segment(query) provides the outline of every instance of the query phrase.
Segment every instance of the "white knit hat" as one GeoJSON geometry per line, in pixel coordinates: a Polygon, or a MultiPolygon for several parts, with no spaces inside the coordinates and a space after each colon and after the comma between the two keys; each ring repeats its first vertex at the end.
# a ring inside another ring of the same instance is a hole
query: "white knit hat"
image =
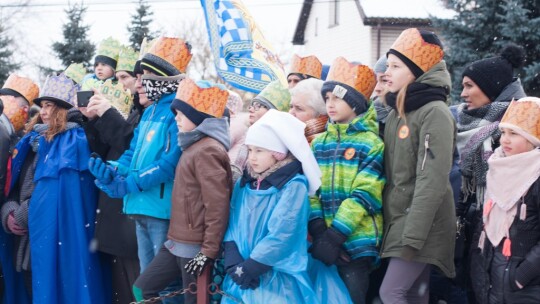
{"type": "Polygon", "coordinates": [[[245,144],[254,146],[277,152],[284,153],[291,152],[302,164],[303,173],[308,180],[309,186],[309,194],[313,195],[320,186],[322,174],[315,158],[304,135],[305,124],[290,114],[271,109],[249,128],[245,140],[245,144]]]}

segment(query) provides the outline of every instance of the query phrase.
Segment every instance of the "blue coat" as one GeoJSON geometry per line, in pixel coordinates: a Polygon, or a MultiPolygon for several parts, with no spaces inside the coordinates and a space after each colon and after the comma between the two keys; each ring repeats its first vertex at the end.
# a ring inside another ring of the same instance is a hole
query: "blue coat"
{"type": "Polygon", "coordinates": [[[176,94],[163,95],[159,101],[152,104],[145,110],[135,131],[129,147],[117,161],[119,173],[123,175],[133,175],[139,187],[143,191],[136,193],[130,193],[124,197],[124,214],[143,215],[163,219],[170,219],[171,198],[175,169],[181,154],[177,136],[178,130],[174,115],[170,109],[170,105],[176,94]]]}
{"type": "MultiPolygon", "coordinates": [[[[50,143],[40,136],[34,179],[35,187],[29,206],[29,231],[31,256],[33,303],[74,303],[106,303],[110,297],[105,290],[98,255],[89,249],[93,238],[97,203],[97,191],[93,183],[94,179],[87,167],[90,152],[83,128],[73,128],[55,136],[50,143]]],[[[31,139],[37,136],[37,132],[30,132],[17,144],[13,159],[13,171],[12,187],[17,179],[30,146],[31,139]]]]}

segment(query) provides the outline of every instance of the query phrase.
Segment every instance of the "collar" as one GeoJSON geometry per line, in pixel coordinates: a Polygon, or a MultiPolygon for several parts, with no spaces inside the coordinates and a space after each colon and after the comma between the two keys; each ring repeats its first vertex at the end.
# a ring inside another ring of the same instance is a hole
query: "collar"
{"type": "MultiPolygon", "coordinates": [[[[276,162],[277,168],[272,171],[268,176],[264,177],[260,176],[258,178],[251,175],[256,175],[250,172],[249,165],[244,172],[240,182],[240,186],[243,187],[247,184],[249,184],[250,188],[253,189],[265,190],[271,188],[269,187],[274,187],[280,190],[295,176],[300,173],[302,173],[302,165],[300,161],[288,157],[284,160],[277,163],[276,162]]],[[[272,168],[268,169],[272,170],[272,168]]]]}

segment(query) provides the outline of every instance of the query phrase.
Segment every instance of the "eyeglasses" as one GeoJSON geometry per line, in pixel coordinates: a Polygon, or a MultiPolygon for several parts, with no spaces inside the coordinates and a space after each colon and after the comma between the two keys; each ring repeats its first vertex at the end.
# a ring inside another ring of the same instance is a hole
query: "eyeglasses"
{"type": "Polygon", "coordinates": [[[260,102],[256,101],[252,101],[249,107],[249,108],[253,108],[255,112],[256,111],[257,111],[262,107],[266,109],[268,109],[268,107],[265,107],[267,106],[261,104],[260,102]]]}

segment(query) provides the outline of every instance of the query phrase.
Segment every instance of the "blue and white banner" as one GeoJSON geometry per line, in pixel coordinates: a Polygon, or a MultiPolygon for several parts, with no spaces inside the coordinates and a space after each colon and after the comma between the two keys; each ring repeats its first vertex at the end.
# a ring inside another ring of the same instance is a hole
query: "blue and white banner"
{"type": "Polygon", "coordinates": [[[207,26],[211,48],[217,72],[229,84],[234,87],[251,92],[258,93],[271,81],[278,79],[286,86],[286,80],[283,65],[265,38],[250,14],[240,0],[201,0],[207,26]]]}

